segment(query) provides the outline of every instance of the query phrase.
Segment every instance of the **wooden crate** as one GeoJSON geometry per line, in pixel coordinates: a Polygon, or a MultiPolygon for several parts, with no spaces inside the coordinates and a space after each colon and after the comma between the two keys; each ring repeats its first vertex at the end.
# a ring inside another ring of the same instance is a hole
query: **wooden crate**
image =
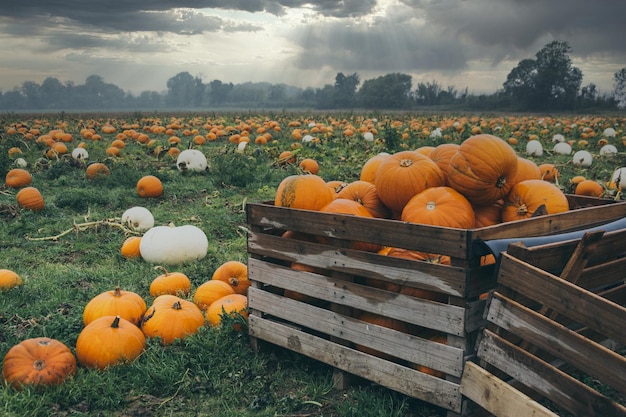
{"type": "MultiPolygon", "coordinates": [[[[471,403],[460,393],[459,386],[465,362],[474,355],[475,338],[485,322],[483,315],[485,302],[480,295],[496,287],[494,265],[481,266],[477,243],[485,240],[515,237],[540,236],[580,229],[613,221],[626,216],[626,204],[594,199],[581,199],[570,196],[570,204],[574,209],[564,213],[477,229],[457,229],[427,226],[391,220],[366,218],[277,207],[269,203],[247,204],[248,234],[248,273],[253,284],[249,291],[249,332],[253,341],[259,339],[293,350],[342,370],[446,409],[452,414],[470,415],[471,403]],[[351,242],[364,242],[450,256],[450,266],[390,257],[354,249],[351,242]],[[420,298],[380,288],[372,282],[403,286],[435,292],[440,300],[420,298]],[[356,312],[368,312],[390,319],[402,321],[407,326],[397,330],[358,319],[356,312]],[[281,237],[286,230],[305,238],[298,239],[281,237]],[[291,268],[294,263],[306,266],[305,270],[291,268]],[[432,336],[443,336],[443,343],[432,336]],[[371,350],[385,353],[381,355],[372,354],[371,350]]],[[[347,375],[337,371],[337,384],[347,375]]]]}
{"type": "Polygon", "coordinates": [[[465,367],[460,392],[496,416],[553,416],[562,411],[578,416],[626,416],[626,334],[625,330],[626,316],[626,246],[626,229],[604,233],[600,231],[586,233],[581,238],[527,248],[519,244],[512,244],[502,258],[498,272],[498,286],[490,296],[486,315],[488,322],[477,343],[477,363],[468,362],[465,367]]]}

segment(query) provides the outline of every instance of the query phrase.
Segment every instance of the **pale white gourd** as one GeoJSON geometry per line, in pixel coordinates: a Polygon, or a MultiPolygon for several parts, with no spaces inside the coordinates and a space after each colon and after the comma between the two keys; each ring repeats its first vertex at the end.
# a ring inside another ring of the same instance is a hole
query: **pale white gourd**
{"type": "Polygon", "coordinates": [[[179,153],[176,164],[179,171],[182,172],[204,172],[207,168],[207,160],[204,154],[200,151],[196,149],[186,149],[179,153]]]}
{"type": "Polygon", "coordinates": [[[145,207],[136,206],[126,210],[122,215],[122,222],[127,225],[130,229],[141,232],[146,231],[150,229],[154,226],[154,218],[151,212],[145,207]]]}
{"type": "Polygon", "coordinates": [[[174,265],[187,263],[202,259],[206,256],[208,249],[208,240],[206,234],[198,227],[191,225],[185,225],[181,226],[156,226],[147,231],[142,237],[140,245],[140,252],[143,259],[147,262],[162,265],[174,265]]]}
{"type": "Polygon", "coordinates": [[[587,167],[591,166],[592,164],[593,158],[590,152],[584,150],[580,150],[575,153],[572,159],[574,166],[587,167]]]}

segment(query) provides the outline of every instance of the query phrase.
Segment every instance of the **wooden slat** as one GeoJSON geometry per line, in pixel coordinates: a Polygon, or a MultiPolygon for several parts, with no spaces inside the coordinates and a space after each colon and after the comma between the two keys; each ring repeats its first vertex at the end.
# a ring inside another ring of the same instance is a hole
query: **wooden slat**
{"type": "Polygon", "coordinates": [[[624,332],[624,324],[626,320],[626,308],[611,302],[599,296],[535,267],[503,253],[498,274],[498,282],[503,285],[549,308],[617,341],[626,345],[626,332],[624,332]]]}
{"type": "Polygon", "coordinates": [[[432,329],[458,335],[464,335],[465,308],[434,302],[345,281],[338,278],[324,276],[308,272],[299,271],[250,258],[248,266],[249,280],[299,292],[322,300],[355,308],[389,317],[432,329]]]}
{"type": "Polygon", "coordinates": [[[300,353],[334,367],[362,377],[381,385],[394,390],[455,412],[461,412],[461,398],[458,385],[423,373],[329,341],[282,324],[251,315],[249,319],[251,336],[258,338],[300,353]]]}
{"type": "Polygon", "coordinates": [[[365,242],[448,255],[452,257],[466,259],[469,255],[467,230],[441,227],[427,226],[392,220],[367,218],[354,216],[324,213],[313,211],[292,209],[261,204],[248,203],[247,208],[247,224],[308,233],[326,237],[365,242]]]}
{"type": "Polygon", "coordinates": [[[365,252],[347,249],[343,249],[321,244],[283,238],[275,236],[251,232],[248,235],[248,252],[260,256],[264,256],[289,262],[295,262],[327,270],[376,279],[400,285],[408,285],[456,296],[461,296],[465,295],[466,270],[462,268],[434,264],[391,257],[365,252]]]}
{"type": "Polygon", "coordinates": [[[529,343],[549,353],[599,381],[612,387],[621,392],[626,394],[626,358],[610,350],[599,344],[594,343],[581,335],[558,324],[538,313],[496,292],[491,297],[487,320],[502,329],[513,333],[529,343]],[[621,368],[622,372],[615,372],[621,368]]]}
{"type": "Polygon", "coordinates": [[[548,398],[560,407],[569,411],[578,416],[626,417],[626,408],[605,397],[588,386],[505,340],[488,330],[484,328],[477,350],[478,357],[509,375],[523,385],[548,398]]]}
{"type": "Polygon", "coordinates": [[[420,364],[448,374],[460,377],[462,372],[464,351],[460,349],[387,328],[368,323],[318,307],[256,289],[250,289],[249,298],[249,306],[255,310],[309,329],[382,352],[411,363],[420,364]]]}
{"type": "Polygon", "coordinates": [[[478,365],[472,362],[467,362],[463,374],[460,386],[460,390],[461,394],[467,397],[494,415],[500,417],[558,417],[558,415],[501,380],[478,365]]]}

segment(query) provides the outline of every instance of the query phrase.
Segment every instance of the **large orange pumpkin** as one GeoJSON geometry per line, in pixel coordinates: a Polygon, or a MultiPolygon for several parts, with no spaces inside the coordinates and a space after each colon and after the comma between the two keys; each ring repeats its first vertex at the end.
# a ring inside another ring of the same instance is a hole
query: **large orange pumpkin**
{"type": "Polygon", "coordinates": [[[125,319],[136,325],[140,324],[142,317],[146,310],[146,304],[142,297],[133,291],[121,290],[118,286],[114,290],[102,292],[91,299],[86,305],[83,312],[83,319],[85,326],[93,321],[103,316],[120,316],[125,319]]]}
{"type": "Polygon", "coordinates": [[[569,210],[569,203],[564,193],[555,185],[549,182],[542,180],[526,180],[515,185],[505,199],[502,214],[502,218],[504,222],[519,220],[532,217],[539,208],[545,206],[546,214],[555,214],[569,210]]]}
{"type": "Polygon", "coordinates": [[[363,181],[374,183],[375,176],[378,168],[383,160],[391,155],[387,153],[380,153],[368,159],[364,164],[361,169],[360,175],[359,179],[363,181]]]}
{"type": "Polygon", "coordinates": [[[215,301],[227,295],[235,294],[234,288],[225,281],[217,280],[209,280],[197,287],[193,296],[193,301],[198,307],[204,311],[215,301]]]}
{"type": "Polygon", "coordinates": [[[532,179],[541,179],[541,172],[538,165],[534,162],[526,158],[518,157],[518,169],[513,181],[514,184],[525,180],[532,179]]]}
{"type": "Polygon", "coordinates": [[[119,316],[102,316],[85,326],[79,335],[76,344],[76,355],[79,363],[84,366],[102,370],[110,366],[134,361],[143,351],[146,342],[144,334],[135,324],[119,316]]]}
{"type": "Polygon", "coordinates": [[[486,134],[478,134],[465,140],[450,160],[447,172],[447,181],[450,186],[465,196],[468,200],[474,204],[486,205],[491,204],[507,195],[511,188],[518,169],[517,155],[511,146],[499,137],[486,134]]]}
{"type": "Polygon", "coordinates": [[[139,196],[145,198],[155,198],[160,197],[163,193],[163,186],[161,180],[155,176],[151,175],[146,175],[139,179],[136,185],[136,189],[139,196]]]}
{"type": "MultiPolygon", "coordinates": [[[[221,324],[224,315],[231,316],[241,315],[246,320],[248,316],[247,307],[247,296],[240,294],[231,294],[220,298],[212,303],[206,311],[207,319],[213,326],[217,326],[221,324]]],[[[235,329],[239,329],[239,326],[235,325],[235,329]]]]}
{"type": "MultiPolygon", "coordinates": [[[[336,198],[320,210],[320,212],[350,215],[369,218],[373,218],[372,214],[361,204],[358,202],[353,200],[342,198],[336,198]]],[[[351,242],[351,248],[359,250],[372,252],[376,252],[381,249],[380,245],[364,242],[351,242]]],[[[327,244],[329,239],[324,236],[318,236],[317,241],[327,244]]]]}
{"type": "Polygon", "coordinates": [[[277,189],[275,199],[275,205],[281,207],[287,207],[297,209],[314,210],[318,210],[333,200],[333,193],[322,178],[316,175],[295,175],[289,176],[282,180],[277,189]]]}
{"type": "Polygon", "coordinates": [[[63,343],[54,339],[43,337],[38,337],[24,340],[10,349],[4,357],[2,369],[2,381],[7,384],[19,390],[27,385],[38,386],[57,385],[61,383],[68,377],[74,374],[76,370],[76,360],[70,349],[63,343]]]}
{"type": "Polygon", "coordinates": [[[429,158],[415,151],[402,151],[385,158],[379,165],[374,182],[380,200],[391,210],[394,217],[398,217],[407,203],[411,198],[427,188],[445,185],[445,176],[436,163],[429,158]]]}
{"type": "Polygon", "coordinates": [[[230,285],[236,293],[245,295],[251,284],[248,278],[248,270],[247,265],[239,261],[230,260],[232,261],[227,261],[220,265],[214,272],[212,276],[212,280],[218,280],[223,281],[230,285]]]}
{"type": "Polygon", "coordinates": [[[6,173],[5,183],[7,187],[16,188],[20,188],[31,184],[32,180],[32,177],[30,173],[24,169],[20,168],[16,168],[9,170],[7,174],[6,173]]]}
{"type": "Polygon", "coordinates": [[[479,228],[490,226],[501,223],[502,221],[502,212],[503,202],[504,201],[500,200],[492,204],[483,206],[477,205],[473,206],[475,218],[475,222],[474,227],[479,228]]]}
{"type": "Polygon", "coordinates": [[[145,335],[149,337],[160,337],[162,345],[168,345],[172,343],[177,339],[181,339],[197,332],[205,323],[204,315],[198,306],[192,302],[167,293],[156,298],[146,312],[142,321],[142,329],[145,335]]]}
{"type": "Polygon", "coordinates": [[[449,163],[452,156],[457,152],[461,145],[454,143],[445,143],[437,146],[435,148],[428,156],[441,168],[442,172],[447,173],[449,163]]]}
{"type": "Polygon", "coordinates": [[[416,195],[407,203],[402,212],[401,220],[409,222],[437,226],[467,229],[473,227],[475,222],[475,217],[473,209],[469,201],[462,194],[447,186],[436,187],[428,188],[416,195]]]}
{"type": "Polygon", "coordinates": [[[353,200],[365,207],[373,217],[380,218],[388,218],[390,214],[389,208],[383,204],[379,197],[374,184],[367,181],[358,180],[348,184],[338,192],[336,198],[340,198],[353,200]]]}
{"type": "Polygon", "coordinates": [[[37,188],[33,187],[24,187],[17,193],[16,198],[18,205],[23,208],[29,209],[36,212],[43,210],[45,205],[43,197],[37,188]]]}

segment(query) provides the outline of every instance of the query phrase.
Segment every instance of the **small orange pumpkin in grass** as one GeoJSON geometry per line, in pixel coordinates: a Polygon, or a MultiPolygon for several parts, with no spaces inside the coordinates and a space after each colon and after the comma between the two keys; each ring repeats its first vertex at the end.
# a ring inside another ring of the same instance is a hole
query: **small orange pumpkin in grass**
{"type": "Polygon", "coordinates": [[[45,205],[43,197],[37,188],[33,187],[25,187],[20,190],[16,195],[16,199],[19,206],[23,208],[29,209],[35,212],[42,211],[45,205]]]}
{"type": "Polygon", "coordinates": [[[386,218],[390,217],[390,211],[388,207],[386,207],[380,199],[376,190],[376,186],[372,183],[367,181],[357,180],[348,184],[337,193],[337,198],[343,198],[356,201],[365,207],[373,217],[380,218],[386,218]]]}
{"type": "Polygon", "coordinates": [[[549,182],[555,182],[558,180],[560,173],[558,169],[554,164],[550,163],[545,163],[539,165],[541,176],[542,179],[549,182]]]}
{"type": "Polygon", "coordinates": [[[168,272],[163,266],[157,266],[154,268],[163,271],[163,274],[159,275],[151,282],[149,290],[151,296],[156,297],[160,295],[167,294],[182,296],[188,295],[191,291],[191,282],[187,275],[180,272],[168,272]]]}
{"type": "Polygon", "coordinates": [[[601,197],[604,192],[604,187],[599,183],[593,180],[587,179],[583,180],[577,184],[574,193],[577,195],[596,197],[601,197]]]}
{"type": "Polygon", "coordinates": [[[85,325],[103,316],[111,315],[114,316],[120,316],[134,324],[139,325],[147,307],[145,302],[141,296],[134,292],[123,290],[117,286],[114,290],[103,292],[92,298],[86,305],[83,312],[83,321],[85,325]]]}
{"type": "Polygon", "coordinates": [[[22,278],[15,272],[11,270],[7,269],[0,269],[0,291],[4,290],[8,290],[15,287],[22,286],[23,282],[22,278]]]}
{"type": "Polygon", "coordinates": [[[280,153],[277,161],[278,165],[294,164],[296,162],[296,158],[293,152],[287,150],[280,153]]]}
{"type": "Polygon", "coordinates": [[[427,157],[415,151],[402,151],[383,159],[377,170],[374,182],[380,200],[392,211],[393,215],[399,217],[404,207],[411,198],[427,188],[445,185],[445,176],[437,164],[427,157]]]}
{"type": "Polygon", "coordinates": [[[319,164],[314,159],[310,158],[305,158],[300,162],[299,167],[301,169],[306,173],[317,175],[319,171],[319,164]]]}
{"type": "Polygon", "coordinates": [[[111,146],[106,149],[106,153],[108,156],[112,156],[119,157],[121,154],[120,148],[113,146],[111,146]]]}
{"type": "Polygon", "coordinates": [[[90,163],[87,167],[85,172],[86,178],[90,179],[94,179],[101,176],[106,176],[110,175],[110,170],[105,164],[97,162],[93,162],[95,163],[90,163]]]}
{"type": "Polygon", "coordinates": [[[146,175],[139,179],[137,183],[136,188],[138,195],[143,198],[156,198],[160,197],[163,193],[163,186],[161,181],[158,177],[151,175],[146,175]]]}
{"type": "Polygon", "coordinates": [[[151,337],[160,337],[162,345],[168,345],[172,343],[177,339],[181,339],[198,332],[199,328],[205,325],[205,319],[203,314],[199,307],[192,302],[167,293],[156,298],[144,315],[141,328],[146,336],[151,337]]]}
{"type": "Polygon", "coordinates": [[[8,171],[5,178],[5,183],[7,187],[15,188],[19,188],[30,185],[32,182],[32,177],[30,173],[26,170],[21,168],[15,168],[8,171]]]}
{"type": "Polygon", "coordinates": [[[316,175],[291,175],[282,180],[277,189],[275,199],[275,205],[279,207],[287,207],[297,209],[314,210],[318,210],[334,199],[332,192],[323,179],[316,175]]]}
{"type": "Polygon", "coordinates": [[[193,296],[193,302],[202,310],[206,311],[213,302],[227,295],[235,294],[233,287],[224,281],[218,280],[209,280],[197,287],[193,296]]]}
{"type": "Polygon", "coordinates": [[[20,391],[24,386],[44,386],[59,385],[67,378],[73,375],[76,370],[76,358],[65,344],[55,339],[44,337],[38,337],[24,340],[10,349],[4,357],[2,369],[2,381],[20,391]]]}
{"type": "Polygon", "coordinates": [[[565,195],[555,184],[542,180],[526,180],[515,185],[505,199],[502,214],[503,223],[532,217],[538,209],[544,206],[547,214],[555,214],[569,210],[569,203],[565,195]]]}
{"type": "Polygon", "coordinates": [[[86,367],[103,370],[110,366],[132,362],[143,352],[146,342],[145,336],[139,327],[127,320],[119,316],[106,315],[99,318],[86,325],[80,333],[76,342],[76,356],[80,364],[86,367]]]}
{"type": "MultiPolygon", "coordinates": [[[[241,315],[244,319],[248,319],[247,304],[247,296],[240,294],[230,294],[232,295],[227,295],[213,302],[206,311],[207,319],[212,326],[220,326],[224,315],[231,316],[241,315]]],[[[235,325],[235,330],[239,330],[239,326],[235,325]]]]}
{"type": "Polygon", "coordinates": [[[212,276],[212,280],[218,280],[223,281],[229,284],[237,294],[246,294],[251,283],[248,278],[248,270],[247,265],[241,262],[232,260],[223,263],[215,270],[212,276]]]}
{"type": "Polygon", "coordinates": [[[132,259],[141,257],[140,246],[141,240],[141,236],[130,236],[124,241],[120,249],[121,255],[126,258],[132,259]]]}

